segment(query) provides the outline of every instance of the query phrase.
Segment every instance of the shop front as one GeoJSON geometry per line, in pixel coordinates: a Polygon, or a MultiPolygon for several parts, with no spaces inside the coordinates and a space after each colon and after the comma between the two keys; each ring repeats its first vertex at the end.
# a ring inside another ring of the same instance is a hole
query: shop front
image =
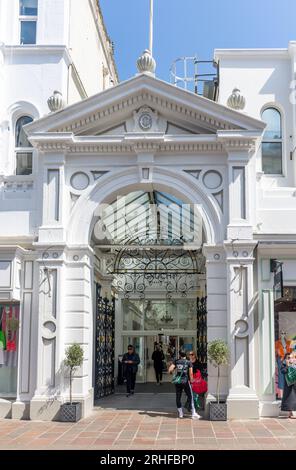
{"type": "Polygon", "coordinates": [[[276,363],[275,374],[275,387],[276,397],[278,400],[282,400],[285,383],[285,376],[282,371],[283,361],[287,359],[287,355],[296,352],[296,287],[283,287],[282,296],[274,301],[274,315],[275,337],[275,359],[276,363]]]}
{"type": "Polygon", "coordinates": [[[17,363],[18,359],[19,337],[20,303],[0,303],[0,394],[2,397],[15,398],[17,393],[17,363]]]}

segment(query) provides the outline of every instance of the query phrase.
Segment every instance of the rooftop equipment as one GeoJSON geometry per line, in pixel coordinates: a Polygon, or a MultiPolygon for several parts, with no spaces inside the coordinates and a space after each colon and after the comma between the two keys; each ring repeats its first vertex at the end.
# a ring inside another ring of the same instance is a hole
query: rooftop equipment
{"type": "Polygon", "coordinates": [[[176,86],[178,86],[214,101],[217,101],[219,89],[219,65],[214,61],[206,61],[198,60],[197,56],[189,57],[180,57],[174,60],[170,69],[171,82],[176,86]]]}

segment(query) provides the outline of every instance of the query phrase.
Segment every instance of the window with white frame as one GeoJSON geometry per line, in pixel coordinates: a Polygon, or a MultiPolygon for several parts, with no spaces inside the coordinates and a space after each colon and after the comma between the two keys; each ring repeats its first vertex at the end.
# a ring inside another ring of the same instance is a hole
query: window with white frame
{"type": "Polygon", "coordinates": [[[282,156],[283,152],[282,129],[282,119],[281,114],[276,108],[272,107],[267,107],[262,113],[262,120],[267,123],[263,137],[262,144],[262,169],[265,174],[274,174],[272,175],[282,174],[282,156]]]}
{"type": "Polygon", "coordinates": [[[32,174],[33,152],[32,145],[31,145],[23,128],[23,126],[33,121],[32,117],[28,116],[22,116],[17,120],[15,128],[15,141],[16,163],[16,175],[28,175],[32,174]]]}
{"type": "Polygon", "coordinates": [[[37,21],[38,9],[38,0],[19,0],[20,36],[20,42],[22,45],[29,44],[36,44],[37,21]]]}

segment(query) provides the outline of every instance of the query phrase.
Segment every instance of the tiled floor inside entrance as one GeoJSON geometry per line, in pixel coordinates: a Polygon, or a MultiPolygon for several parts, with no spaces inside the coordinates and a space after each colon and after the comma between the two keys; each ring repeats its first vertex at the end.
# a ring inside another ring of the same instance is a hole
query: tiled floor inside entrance
{"type": "Polygon", "coordinates": [[[279,418],[275,419],[271,418],[245,421],[211,422],[204,420],[194,421],[186,414],[182,420],[176,418],[174,393],[140,393],[128,398],[123,395],[114,395],[101,400],[101,408],[96,408],[91,416],[75,424],[70,423],[4,420],[0,420],[0,449],[98,449],[102,450],[153,449],[177,450],[182,449],[255,449],[259,450],[296,449],[296,419],[279,418]]]}

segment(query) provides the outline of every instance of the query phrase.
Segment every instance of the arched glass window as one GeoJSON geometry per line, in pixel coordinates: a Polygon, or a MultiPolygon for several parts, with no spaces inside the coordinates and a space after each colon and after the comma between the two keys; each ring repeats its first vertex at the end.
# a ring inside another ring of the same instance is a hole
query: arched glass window
{"type": "Polygon", "coordinates": [[[280,112],[274,108],[266,108],[262,113],[262,119],[267,125],[263,136],[262,147],[262,169],[265,174],[282,174],[282,149],[283,145],[282,138],[282,120],[280,112]]]}
{"type": "Polygon", "coordinates": [[[23,128],[26,125],[34,120],[29,116],[22,116],[17,120],[15,130],[15,137],[16,159],[16,175],[25,175],[32,174],[32,160],[33,154],[32,147],[23,128]]]}

